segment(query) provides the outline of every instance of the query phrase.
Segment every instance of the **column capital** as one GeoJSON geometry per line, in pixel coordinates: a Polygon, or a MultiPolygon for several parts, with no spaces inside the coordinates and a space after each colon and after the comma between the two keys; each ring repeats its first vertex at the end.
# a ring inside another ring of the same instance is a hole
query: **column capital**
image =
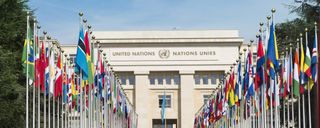
{"type": "Polygon", "coordinates": [[[180,70],[179,73],[181,75],[191,75],[195,74],[195,71],[193,70],[180,70]]]}
{"type": "Polygon", "coordinates": [[[137,75],[149,75],[150,72],[146,70],[137,70],[139,71],[134,71],[134,74],[137,75]]]}

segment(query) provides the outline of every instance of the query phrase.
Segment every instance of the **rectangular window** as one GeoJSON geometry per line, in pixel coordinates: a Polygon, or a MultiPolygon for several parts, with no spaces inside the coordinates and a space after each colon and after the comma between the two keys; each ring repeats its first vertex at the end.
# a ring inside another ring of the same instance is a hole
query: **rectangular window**
{"type": "MultiPolygon", "coordinates": [[[[171,108],[171,95],[167,95],[165,96],[166,98],[165,107],[167,108],[171,108]]],[[[163,98],[164,95],[160,95],[158,96],[159,100],[159,108],[162,108],[163,98]]]]}
{"type": "Polygon", "coordinates": [[[149,76],[150,84],[151,85],[155,85],[155,78],[156,77],[152,76],[150,78],[149,76]]]}
{"type": "Polygon", "coordinates": [[[126,76],[122,75],[120,76],[121,84],[122,85],[126,85],[127,84],[126,81],[126,76]]]}
{"type": "Polygon", "coordinates": [[[157,78],[158,84],[159,85],[163,85],[163,78],[162,74],[159,74],[157,78]]]}
{"type": "Polygon", "coordinates": [[[172,76],[168,75],[166,77],[166,85],[171,85],[171,77],[172,76]]]}
{"type": "Polygon", "coordinates": [[[174,85],[179,85],[180,83],[180,79],[179,75],[174,75],[174,79],[173,77],[174,81],[174,85]]]}
{"type": "Polygon", "coordinates": [[[202,79],[204,85],[208,85],[208,75],[204,75],[203,74],[202,79]]]}
{"type": "Polygon", "coordinates": [[[211,78],[209,79],[211,79],[211,83],[212,85],[216,85],[217,75],[215,74],[211,74],[211,78]]]}
{"type": "Polygon", "coordinates": [[[203,100],[204,104],[207,103],[207,102],[210,97],[210,95],[203,95],[203,100]]]}
{"type": "Polygon", "coordinates": [[[129,81],[129,85],[134,85],[135,83],[135,79],[134,75],[131,75],[128,77],[129,81]]]}
{"type": "Polygon", "coordinates": [[[194,76],[195,82],[196,85],[200,85],[200,75],[195,74],[197,75],[194,76]]]}

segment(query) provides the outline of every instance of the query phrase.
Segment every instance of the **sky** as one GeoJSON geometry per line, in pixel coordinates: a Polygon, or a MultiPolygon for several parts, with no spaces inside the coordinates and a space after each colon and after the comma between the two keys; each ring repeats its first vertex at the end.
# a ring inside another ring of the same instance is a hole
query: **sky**
{"type": "Polygon", "coordinates": [[[241,36],[247,41],[254,38],[258,31],[260,22],[267,22],[266,17],[271,14],[271,9],[276,8],[276,13],[274,17],[274,22],[277,23],[284,22],[296,18],[296,14],[290,12],[288,5],[292,5],[294,0],[82,0],[30,0],[28,3],[31,9],[35,10],[35,15],[41,27],[41,29],[47,31],[50,36],[56,39],[63,44],[77,44],[79,28],[79,12],[83,12],[85,17],[88,21],[87,23],[91,25],[93,30],[103,31],[136,30],[170,30],[174,29],[183,30],[222,29],[232,29],[239,30],[241,36]]]}

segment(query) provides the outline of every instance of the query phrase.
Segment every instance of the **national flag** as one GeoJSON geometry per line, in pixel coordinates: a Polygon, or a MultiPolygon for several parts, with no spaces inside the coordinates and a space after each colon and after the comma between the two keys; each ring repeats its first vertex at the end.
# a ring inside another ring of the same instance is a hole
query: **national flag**
{"type": "Polygon", "coordinates": [[[317,43],[317,29],[315,29],[315,34],[313,46],[312,53],[311,63],[311,67],[312,79],[314,83],[311,84],[310,90],[312,89],[313,85],[317,83],[317,76],[318,72],[317,74],[318,66],[318,53],[317,48],[318,50],[317,43]]]}
{"type": "Polygon", "coordinates": [[[94,72],[93,66],[93,62],[92,64],[90,53],[91,55],[90,49],[90,45],[89,34],[88,36],[89,32],[86,30],[85,29],[84,42],[86,50],[85,52],[86,54],[86,58],[88,69],[88,81],[89,85],[93,84],[94,80],[93,72],[94,72]]]}
{"type": "Polygon", "coordinates": [[[42,92],[46,91],[45,90],[45,70],[46,60],[45,55],[44,42],[42,42],[41,45],[42,45],[41,48],[40,59],[38,64],[40,65],[37,65],[38,71],[39,72],[37,72],[40,78],[40,82],[39,80],[41,89],[42,92]]]}
{"type": "Polygon", "coordinates": [[[79,74],[81,70],[82,72],[82,78],[83,80],[87,80],[88,79],[88,75],[89,71],[88,70],[88,66],[86,56],[86,46],[84,42],[84,37],[83,26],[80,27],[80,28],[78,44],[77,49],[77,51],[75,63],[75,73],[79,74]]]}
{"type": "Polygon", "coordinates": [[[305,57],[304,66],[303,70],[304,69],[306,84],[305,88],[307,88],[308,85],[310,87],[310,90],[313,86],[312,78],[311,67],[311,58],[310,51],[308,45],[308,43],[306,43],[306,51],[305,55],[306,55],[305,57]]]}
{"type": "Polygon", "coordinates": [[[290,86],[292,89],[293,81],[292,79],[293,75],[292,77],[293,71],[292,72],[293,66],[292,62],[293,64],[292,57],[292,48],[290,48],[288,59],[289,59],[287,67],[288,71],[287,72],[287,78],[288,82],[286,83],[288,83],[287,88],[287,92],[290,92],[290,86]]]}
{"type": "Polygon", "coordinates": [[[276,38],[276,34],[274,28],[275,30],[274,25],[274,24],[272,21],[272,24],[270,26],[270,35],[268,43],[267,56],[269,68],[269,74],[272,79],[275,80],[276,73],[277,69],[279,69],[278,55],[278,51],[276,38]]]}
{"type": "Polygon", "coordinates": [[[233,70],[229,78],[229,81],[227,86],[229,86],[228,95],[229,93],[229,107],[230,107],[234,106],[235,102],[234,89],[235,88],[234,85],[235,84],[234,77],[234,73],[233,70]]]}
{"type": "Polygon", "coordinates": [[[62,88],[62,78],[63,80],[62,75],[62,65],[61,60],[61,56],[59,53],[58,57],[56,69],[55,85],[54,90],[54,96],[56,97],[61,96],[62,88]]]}
{"type": "Polygon", "coordinates": [[[248,87],[249,85],[249,81],[250,73],[249,75],[250,71],[250,65],[248,57],[249,55],[249,51],[247,54],[247,57],[245,65],[244,73],[243,84],[242,88],[243,92],[243,95],[246,96],[248,87]]]}
{"type": "Polygon", "coordinates": [[[34,59],[34,44],[31,38],[32,38],[31,34],[32,36],[31,30],[29,25],[29,21],[28,20],[27,27],[28,35],[27,35],[25,40],[24,41],[24,45],[23,49],[22,56],[21,60],[23,68],[23,73],[24,73],[29,76],[27,77],[32,80],[36,79],[35,78],[34,69],[35,60],[34,59]],[[28,72],[27,69],[27,64],[28,66],[28,72]]]}
{"type": "Polygon", "coordinates": [[[304,89],[305,90],[303,86],[305,84],[306,84],[304,69],[305,57],[304,57],[305,55],[303,45],[301,40],[300,45],[300,94],[304,93],[304,89]]]}
{"type": "Polygon", "coordinates": [[[55,68],[55,59],[53,46],[50,51],[49,64],[49,80],[50,78],[49,87],[49,92],[52,94],[54,94],[54,84],[56,83],[54,83],[56,71],[55,68]]]}
{"type": "Polygon", "coordinates": [[[50,78],[48,77],[50,77],[49,64],[50,51],[49,47],[46,47],[45,50],[46,51],[45,58],[46,62],[45,60],[45,83],[46,81],[45,88],[45,94],[48,95],[49,91],[50,78]]]}
{"type": "Polygon", "coordinates": [[[248,81],[248,91],[246,97],[248,101],[250,98],[250,97],[255,95],[255,91],[254,87],[255,87],[253,79],[254,73],[253,67],[252,63],[253,65],[252,57],[252,53],[251,49],[249,49],[248,58],[247,56],[248,64],[249,64],[248,67],[248,78],[249,76],[248,81]]]}
{"type": "Polygon", "coordinates": [[[25,38],[24,45],[22,58],[21,62],[22,60],[23,72],[26,74],[28,74],[28,78],[32,80],[36,79],[35,78],[34,71],[34,50],[32,45],[33,45],[32,41],[31,39],[26,39],[25,38]],[[28,66],[28,73],[27,70],[27,64],[28,66]],[[29,40],[29,44],[28,41],[28,40],[29,40]],[[28,51],[29,53],[26,52],[28,51]],[[28,61],[27,59],[28,57],[28,61]]]}
{"type": "MultiPolygon", "coordinates": [[[[242,79],[241,76],[242,76],[241,61],[241,59],[240,59],[238,64],[237,73],[237,77],[238,75],[235,89],[235,96],[237,100],[235,101],[239,103],[241,100],[242,96],[241,97],[242,93],[241,95],[242,85],[242,81],[241,83],[242,79]]],[[[239,105],[241,104],[237,104],[239,105]]]]}
{"type": "Polygon", "coordinates": [[[265,61],[264,52],[265,54],[264,50],[262,40],[260,35],[259,38],[257,52],[257,62],[256,73],[255,78],[256,82],[255,86],[256,84],[255,90],[257,90],[263,83],[264,66],[265,61]]]}
{"type": "Polygon", "coordinates": [[[299,69],[299,52],[298,48],[296,48],[294,56],[294,66],[293,81],[293,92],[296,97],[299,97],[300,95],[300,87],[299,72],[300,74],[299,69]]]}

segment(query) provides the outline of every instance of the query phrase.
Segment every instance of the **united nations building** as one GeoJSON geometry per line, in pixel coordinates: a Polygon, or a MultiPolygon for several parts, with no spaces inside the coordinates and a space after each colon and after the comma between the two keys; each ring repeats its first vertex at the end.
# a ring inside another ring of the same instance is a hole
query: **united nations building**
{"type": "MultiPolygon", "coordinates": [[[[95,40],[100,41],[101,48],[106,55],[108,61],[119,76],[122,86],[131,102],[134,106],[139,117],[138,124],[138,128],[161,128],[161,110],[164,96],[166,103],[164,107],[166,112],[165,116],[167,128],[189,128],[193,127],[194,115],[216,88],[223,75],[237,59],[239,51],[243,42],[243,38],[239,37],[239,30],[171,30],[167,31],[94,31],[95,40]]],[[[75,57],[76,51],[76,45],[64,45],[63,48],[70,57],[75,57]]]]}

